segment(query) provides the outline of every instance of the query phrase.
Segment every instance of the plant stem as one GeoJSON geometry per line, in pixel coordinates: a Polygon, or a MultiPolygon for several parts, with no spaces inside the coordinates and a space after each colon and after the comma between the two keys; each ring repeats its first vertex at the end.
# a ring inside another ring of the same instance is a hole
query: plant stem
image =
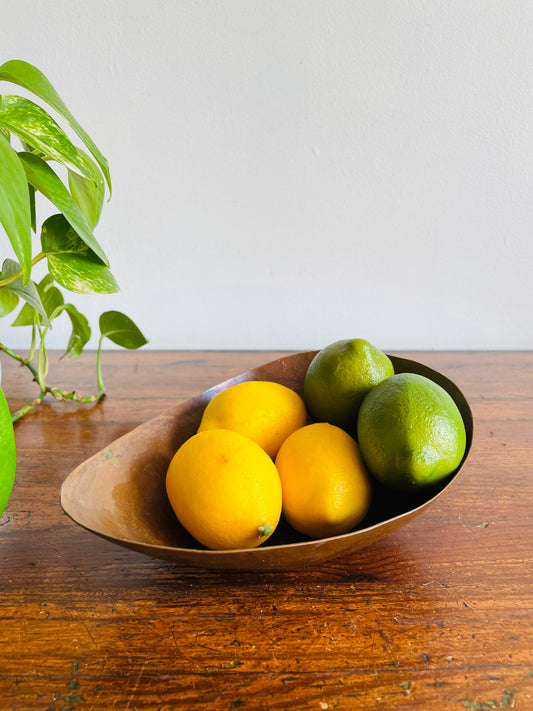
{"type": "Polygon", "coordinates": [[[99,347],[97,364],[98,384],[98,390],[94,395],[85,396],[76,391],[68,392],[60,388],[46,385],[45,380],[48,369],[48,358],[45,347],[41,347],[39,351],[39,371],[30,362],[0,342],[0,351],[2,351],[25,367],[29,369],[32,374],[34,381],[38,383],[40,390],[39,396],[34,400],[21,408],[12,415],[12,421],[13,423],[20,419],[37,405],[41,404],[42,400],[49,394],[55,399],[61,401],[73,401],[84,404],[95,403],[105,397],[105,389],[101,373],[100,357],[101,353],[101,347],[99,347]]]}
{"type": "MultiPolygon", "coordinates": [[[[4,279],[0,279],[0,287],[6,286],[12,283],[18,279],[22,277],[22,269],[19,270],[12,275],[4,279]]],[[[46,257],[46,253],[41,252],[35,256],[32,261],[31,264],[32,267],[40,261],[46,257]]]]}
{"type": "Polygon", "coordinates": [[[35,354],[36,340],[36,326],[35,322],[32,326],[32,335],[30,349],[29,353],[25,361],[25,363],[30,363],[33,359],[35,354]]]}
{"type": "Polygon", "coordinates": [[[35,406],[40,404],[46,395],[49,394],[55,399],[59,401],[74,401],[83,404],[96,403],[105,397],[105,392],[98,391],[95,395],[84,396],[75,391],[67,392],[59,388],[49,386],[45,386],[45,389],[41,391],[38,398],[22,407],[12,415],[12,421],[13,423],[24,416],[35,406]]]}
{"type": "Polygon", "coordinates": [[[12,423],[14,423],[25,415],[34,407],[35,403],[36,402],[33,402],[28,404],[14,413],[13,414],[11,420],[12,418],[12,423]]]}
{"type": "Polygon", "coordinates": [[[100,337],[98,346],[97,355],[96,365],[97,375],[97,382],[98,392],[104,395],[106,391],[102,375],[101,366],[101,360],[102,344],[104,337],[103,333],[100,337]]]}
{"type": "Polygon", "coordinates": [[[47,387],[47,390],[55,399],[64,401],[71,400],[80,403],[93,403],[98,401],[104,397],[105,393],[100,391],[90,396],[83,396],[79,393],[75,391],[70,392],[66,392],[58,388],[47,387]]]}
{"type": "Polygon", "coordinates": [[[47,328],[43,333],[39,327],[40,342],[38,356],[38,380],[37,380],[42,392],[46,392],[46,378],[48,371],[48,358],[44,340],[47,328]]]}
{"type": "Polygon", "coordinates": [[[0,351],[6,352],[4,353],[17,361],[23,366],[27,367],[31,371],[35,381],[38,382],[38,375],[37,371],[29,361],[29,359],[26,359],[19,355],[0,342],[0,351]]]}

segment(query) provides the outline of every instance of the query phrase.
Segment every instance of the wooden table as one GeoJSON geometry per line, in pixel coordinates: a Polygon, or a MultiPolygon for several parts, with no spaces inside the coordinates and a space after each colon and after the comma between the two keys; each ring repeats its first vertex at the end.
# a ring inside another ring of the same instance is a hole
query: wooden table
{"type": "MultiPolygon", "coordinates": [[[[273,352],[111,352],[103,356],[109,398],[95,406],[46,403],[17,425],[18,469],[14,494],[0,522],[0,709],[56,709],[361,709],[465,711],[499,708],[533,709],[533,352],[401,353],[443,372],[458,384],[470,402],[474,415],[474,441],[470,457],[455,483],[427,511],[389,537],[361,551],[307,569],[280,573],[224,573],[181,567],[118,547],[77,526],[61,510],[58,493],[62,481],[79,463],[121,435],[182,399],[189,397],[226,378],[281,355],[273,352]]],[[[3,386],[13,410],[34,395],[34,386],[23,371],[3,358],[3,386]]],[[[89,392],[93,387],[92,354],[52,370],[89,392]]]]}

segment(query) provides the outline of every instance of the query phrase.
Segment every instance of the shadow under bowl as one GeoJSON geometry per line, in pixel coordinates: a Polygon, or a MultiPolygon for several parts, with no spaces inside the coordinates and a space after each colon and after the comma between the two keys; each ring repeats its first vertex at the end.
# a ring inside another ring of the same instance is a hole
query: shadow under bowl
{"type": "Polygon", "coordinates": [[[60,500],[65,513],[79,525],[112,542],[154,557],[185,565],[222,570],[287,570],[317,563],[333,557],[360,549],[386,536],[421,513],[454,482],[469,453],[473,432],[472,412],[459,387],[443,375],[416,361],[390,356],[396,373],[411,372],[426,376],[444,388],[452,397],[460,410],[466,429],[467,447],[461,464],[451,476],[432,488],[406,493],[389,490],[375,483],[370,511],[357,529],[345,534],[318,540],[309,539],[296,532],[282,519],[273,535],[262,545],[254,549],[222,551],[204,549],[178,522],[168,502],[165,486],[166,472],[171,459],[182,443],[196,432],[206,405],[219,392],[239,382],[254,380],[267,380],[281,383],[302,394],[304,378],[309,364],[317,350],[289,355],[248,371],[215,386],[193,398],[182,402],[134,429],[85,461],[68,475],[61,487],[60,500]]]}

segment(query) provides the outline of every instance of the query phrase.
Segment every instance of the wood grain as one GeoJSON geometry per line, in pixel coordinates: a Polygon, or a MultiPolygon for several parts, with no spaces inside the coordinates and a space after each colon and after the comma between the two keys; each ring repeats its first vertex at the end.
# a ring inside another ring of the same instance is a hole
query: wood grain
{"type": "MultiPolygon", "coordinates": [[[[474,439],[471,454],[457,482],[422,515],[395,533],[361,551],[310,568],[278,573],[221,573],[177,566],[113,545],[76,526],[60,509],[58,494],[63,479],[82,461],[137,425],[218,382],[283,354],[276,352],[106,352],[103,369],[110,396],[95,407],[46,402],[17,425],[18,468],[14,494],[0,522],[0,709],[40,709],[378,709],[451,710],[503,708],[533,710],[533,527],[531,521],[533,498],[533,352],[396,353],[427,364],[454,380],[467,397],[474,413],[474,439]]],[[[34,396],[34,387],[23,370],[3,359],[3,386],[13,411],[34,396]]],[[[52,379],[75,383],[87,393],[94,389],[93,354],[76,361],[54,363],[52,379]]]]}

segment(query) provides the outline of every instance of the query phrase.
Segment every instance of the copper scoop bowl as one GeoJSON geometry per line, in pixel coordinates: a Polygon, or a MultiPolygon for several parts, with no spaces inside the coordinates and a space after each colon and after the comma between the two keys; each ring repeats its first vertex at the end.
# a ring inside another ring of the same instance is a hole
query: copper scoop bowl
{"type": "Polygon", "coordinates": [[[64,481],[60,493],[61,505],[68,516],[84,528],[112,542],[154,557],[189,566],[217,569],[250,570],[285,570],[318,563],[327,559],[361,549],[389,534],[420,514],[452,485],[468,455],[472,441],[473,425],[470,407],[458,387],[443,375],[416,361],[390,356],[396,372],[413,372],[426,376],[440,385],[452,396],[460,411],[466,428],[467,446],[461,465],[447,480],[433,488],[404,495],[388,491],[376,484],[369,513],[357,529],[345,534],[318,540],[309,540],[296,532],[282,520],[274,533],[266,543],[254,549],[223,551],[206,550],[192,538],[178,522],[167,500],[165,488],[166,471],[171,458],[182,443],[196,432],[205,406],[219,391],[241,381],[254,380],[269,380],[279,382],[301,393],[306,370],[316,351],[309,351],[286,356],[248,371],[217,385],[189,400],[183,401],[116,440],[73,470],[64,481]]]}

